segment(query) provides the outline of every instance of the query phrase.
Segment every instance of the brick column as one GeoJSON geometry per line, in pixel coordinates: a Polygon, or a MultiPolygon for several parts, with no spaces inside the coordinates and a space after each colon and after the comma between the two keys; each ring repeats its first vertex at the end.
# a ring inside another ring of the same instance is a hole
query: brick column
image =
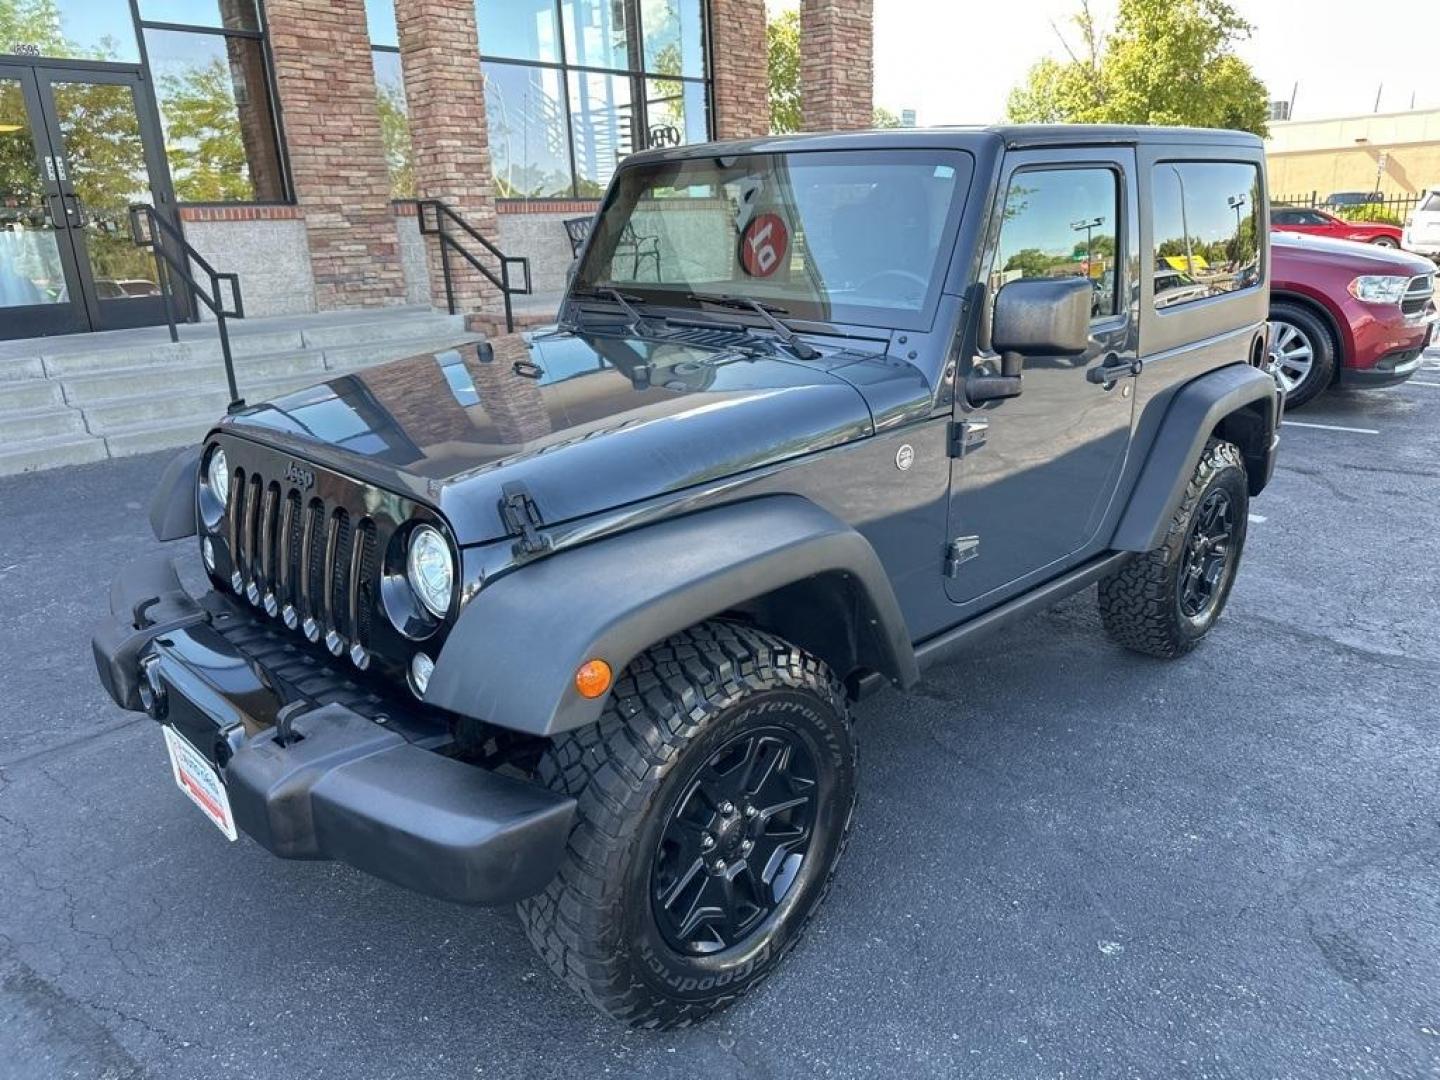
{"type": "MultiPolygon", "coordinates": [[[[481,73],[474,0],[396,0],[396,13],[414,156],[417,195],[444,201],[491,242],[498,242],[494,184],[488,141],[484,86],[481,73]]],[[[452,253],[450,263],[459,310],[499,309],[500,291],[452,253]]],[[[443,307],[446,299],[438,241],[433,236],[426,239],[432,302],[443,307]]],[[[492,272],[500,273],[494,259],[470,239],[456,235],[492,272]]]]}
{"type": "Polygon", "coordinates": [[[739,139],[769,134],[768,66],[765,0],[711,0],[711,14],[714,97],[714,136],[718,139],[739,139]]]}
{"type": "Polygon", "coordinates": [[[403,304],[405,295],[397,232],[389,204],[389,183],[376,105],[376,93],[363,0],[268,0],[266,7],[277,88],[283,114],[295,194],[304,211],[319,309],[403,304]]]}
{"type": "Polygon", "coordinates": [[[863,129],[873,125],[873,21],[872,0],[801,0],[801,88],[804,129],[808,131],[863,129]]]}

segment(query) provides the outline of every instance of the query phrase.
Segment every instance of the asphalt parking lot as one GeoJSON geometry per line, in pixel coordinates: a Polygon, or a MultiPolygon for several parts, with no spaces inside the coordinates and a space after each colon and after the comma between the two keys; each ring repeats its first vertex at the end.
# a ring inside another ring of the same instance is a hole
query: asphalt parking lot
{"type": "Polygon", "coordinates": [[[829,901],[803,944],[763,989],[697,1030],[659,1035],[623,1031],[579,1004],[532,955],[510,910],[465,910],[414,896],[336,865],[279,862],[245,839],[232,846],[174,790],[157,726],[111,706],[95,679],[88,638],[118,563],[153,547],[143,509],[164,454],[0,480],[0,1078],[465,1077],[635,1076],[652,1077],[1265,1077],[1440,1076],[1440,350],[1398,390],[1330,395],[1292,418],[1274,486],[1254,505],[1247,555],[1226,617],[1198,652],[1170,665],[1127,654],[1101,636],[1091,592],[985,643],[981,652],[930,672],[919,694],[882,693],[858,708],[864,776],[857,830],[829,901]]]}

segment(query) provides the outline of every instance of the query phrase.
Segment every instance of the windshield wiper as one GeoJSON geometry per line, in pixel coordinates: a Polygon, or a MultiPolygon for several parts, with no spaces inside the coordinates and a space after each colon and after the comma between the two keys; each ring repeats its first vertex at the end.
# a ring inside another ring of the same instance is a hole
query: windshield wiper
{"type": "Polygon", "coordinates": [[[614,286],[606,282],[585,288],[572,290],[572,295],[584,297],[607,299],[611,300],[619,306],[628,319],[627,329],[640,334],[645,317],[633,304],[647,302],[641,297],[624,293],[614,286]]]}
{"type": "Polygon", "coordinates": [[[801,339],[795,331],[776,316],[789,314],[786,308],[766,304],[753,298],[727,294],[715,295],[690,293],[687,298],[704,303],[710,303],[736,309],[748,310],[760,315],[788,347],[802,360],[813,360],[821,357],[821,352],[801,339]]]}

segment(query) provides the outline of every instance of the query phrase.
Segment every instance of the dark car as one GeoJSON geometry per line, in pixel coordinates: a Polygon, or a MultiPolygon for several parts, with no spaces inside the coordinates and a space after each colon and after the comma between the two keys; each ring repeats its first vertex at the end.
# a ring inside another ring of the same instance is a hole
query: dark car
{"type": "Polygon", "coordinates": [[[1434,300],[1435,266],[1426,259],[1404,252],[1295,234],[1275,233],[1272,237],[1271,329],[1270,353],[1277,372],[1287,388],[1287,406],[1297,409],[1334,384],[1352,388],[1377,388],[1404,382],[1420,367],[1423,352],[1432,339],[1437,316],[1434,300]]]}
{"type": "Polygon", "coordinates": [[[1103,626],[1120,645],[1162,658],[1186,654],[1215,624],[1237,577],[1250,503],[1272,476],[1282,395],[1265,365],[1268,241],[1262,143],[1248,134],[1180,129],[1011,127],[789,137],[635,153],[616,172],[554,328],[458,344],[236,411],[165,471],[150,514],[157,537],[194,537],[210,590],[193,598],[166,560],[144,560],[119,574],[93,648],[101,679],[117,703],[160,720],[176,783],[231,840],[242,833],[283,858],[336,859],[429,896],[464,903],[517,903],[526,934],[553,970],[609,1015],[649,1028],[694,1022],[755,986],[793,945],[829,887],[853,818],[858,776],[850,703],[883,684],[913,688],[922,668],[1067,595],[1096,584],[1103,626]],[[1155,268],[1179,249],[1196,268],[1171,302],[1158,303],[1155,268]],[[656,237],[656,258],[635,261],[626,236],[656,237]]]}

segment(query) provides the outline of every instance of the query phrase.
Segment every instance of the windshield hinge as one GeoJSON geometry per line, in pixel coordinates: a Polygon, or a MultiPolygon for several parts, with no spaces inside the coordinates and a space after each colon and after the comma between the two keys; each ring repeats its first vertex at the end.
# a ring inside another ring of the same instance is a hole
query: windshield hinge
{"type": "Polygon", "coordinates": [[[988,433],[989,421],[985,419],[970,419],[950,423],[949,457],[954,458],[963,458],[984,446],[988,433]]]}
{"type": "Polygon", "coordinates": [[[519,537],[514,549],[516,555],[538,555],[549,551],[552,546],[551,538],[540,530],[544,523],[535,501],[525,484],[519,481],[503,484],[500,508],[502,518],[508,533],[519,537]]]}

